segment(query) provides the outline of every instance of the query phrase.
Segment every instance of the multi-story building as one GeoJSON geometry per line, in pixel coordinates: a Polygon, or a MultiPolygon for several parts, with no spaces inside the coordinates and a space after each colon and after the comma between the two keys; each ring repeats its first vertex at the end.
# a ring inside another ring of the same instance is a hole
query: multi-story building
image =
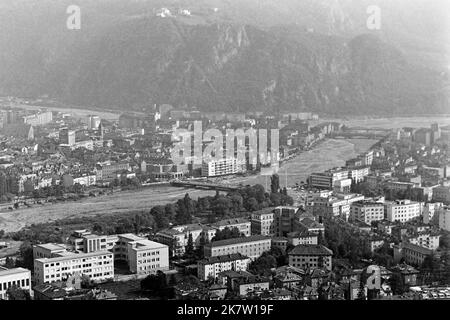
{"type": "Polygon", "coordinates": [[[439,247],[439,243],[440,235],[438,234],[427,232],[423,232],[418,234],[407,238],[410,243],[426,248],[431,250],[435,250],[439,247]]]}
{"type": "Polygon", "coordinates": [[[88,129],[91,130],[96,130],[98,129],[101,122],[101,120],[99,116],[93,115],[89,115],[88,118],[88,129]]]}
{"type": "Polygon", "coordinates": [[[130,170],[130,165],[127,161],[126,163],[116,163],[99,166],[96,170],[97,181],[107,181],[114,180],[121,172],[130,170]]]}
{"type": "Polygon", "coordinates": [[[324,267],[331,271],[332,269],[332,258],[333,252],[329,249],[322,245],[299,245],[294,248],[288,253],[289,259],[289,265],[295,267],[304,269],[307,268],[319,268],[324,267]]]}
{"type": "Polygon", "coordinates": [[[318,234],[316,233],[305,231],[297,231],[288,234],[287,237],[289,243],[294,246],[305,244],[311,244],[315,245],[318,244],[318,234]]]}
{"type": "Polygon", "coordinates": [[[315,188],[322,189],[333,190],[334,186],[337,181],[347,179],[349,175],[349,171],[344,169],[335,169],[320,173],[314,173],[309,176],[308,182],[310,186],[315,188]]]}
{"type": "Polygon", "coordinates": [[[393,202],[389,202],[385,204],[385,208],[386,216],[387,220],[393,222],[398,221],[403,223],[409,221],[418,217],[421,215],[421,203],[415,202],[408,200],[398,200],[393,202]]]}
{"type": "Polygon", "coordinates": [[[348,174],[348,178],[352,180],[352,182],[356,184],[361,182],[364,181],[364,177],[368,176],[370,173],[370,167],[368,166],[360,166],[362,167],[353,168],[349,169],[348,174]]]}
{"type": "Polygon", "coordinates": [[[414,244],[410,243],[402,243],[401,247],[401,253],[406,263],[415,265],[420,266],[422,265],[425,258],[433,253],[433,250],[414,244]]]}
{"type": "Polygon", "coordinates": [[[59,133],[59,142],[64,145],[72,146],[75,145],[76,141],[76,131],[67,129],[68,128],[63,128],[65,129],[61,129],[59,133]]]}
{"type": "Polygon", "coordinates": [[[445,231],[450,231],[450,207],[443,207],[438,210],[439,217],[439,225],[440,229],[447,230],[445,231]]]}
{"type": "Polygon", "coordinates": [[[133,241],[127,243],[128,257],[129,268],[132,273],[139,274],[152,274],[158,271],[164,271],[169,270],[169,249],[167,245],[162,244],[145,239],[141,239],[133,241]]]}
{"type": "Polygon", "coordinates": [[[385,214],[385,209],[383,204],[381,203],[366,201],[358,201],[360,202],[355,202],[350,205],[350,218],[359,220],[365,223],[370,225],[374,221],[379,221],[384,220],[385,214]]]}
{"type": "Polygon", "coordinates": [[[58,253],[56,257],[35,259],[34,262],[34,275],[36,284],[50,283],[54,282],[67,280],[71,276],[76,274],[88,276],[91,281],[100,282],[115,278],[114,277],[114,261],[113,254],[108,251],[99,251],[88,253],[75,253],[66,251],[64,252],[58,253]]]}
{"type": "Polygon", "coordinates": [[[39,112],[39,113],[23,117],[23,123],[26,124],[33,126],[42,126],[52,122],[53,120],[53,113],[50,111],[46,112],[39,112]]]}
{"type": "Polygon", "coordinates": [[[450,187],[443,186],[440,186],[433,188],[433,192],[432,197],[433,201],[442,202],[446,204],[450,204],[450,187]]]}
{"type": "Polygon", "coordinates": [[[240,218],[233,218],[235,219],[230,219],[222,220],[212,224],[211,227],[221,231],[227,228],[231,229],[236,228],[239,230],[240,234],[242,234],[247,237],[251,235],[251,222],[246,219],[240,218]]]}
{"type": "Polygon", "coordinates": [[[238,253],[247,256],[252,260],[257,258],[262,255],[262,253],[271,250],[271,239],[267,237],[263,236],[251,236],[244,238],[236,238],[212,242],[205,245],[204,250],[205,257],[210,257],[226,255],[238,253]]]}
{"type": "Polygon", "coordinates": [[[236,174],[242,172],[243,172],[243,167],[236,158],[227,158],[225,159],[213,160],[202,163],[202,176],[207,177],[212,177],[228,175],[236,174]]]}
{"type": "Polygon", "coordinates": [[[439,209],[443,207],[443,203],[437,202],[433,203],[427,203],[423,206],[422,215],[422,220],[425,224],[429,224],[434,222],[435,221],[437,222],[439,218],[438,211],[439,213],[439,209]]]}
{"type": "Polygon", "coordinates": [[[298,207],[281,206],[273,209],[274,217],[274,230],[275,236],[280,237],[285,237],[289,233],[295,231],[295,222],[297,219],[297,213],[299,209],[298,207]]]}
{"type": "Polygon", "coordinates": [[[257,235],[270,236],[274,235],[274,213],[271,211],[260,211],[256,212],[253,212],[251,216],[251,230],[253,235],[257,235]]]}
{"type": "Polygon", "coordinates": [[[21,268],[5,269],[7,268],[0,267],[0,300],[7,300],[8,298],[7,292],[9,288],[14,286],[19,289],[26,290],[31,296],[31,271],[27,269],[21,268]]]}
{"type": "Polygon", "coordinates": [[[174,226],[170,229],[166,229],[158,232],[155,237],[157,241],[167,245],[171,248],[170,249],[174,255],[181,255],[185,253],[185,248],[187,245],[190,237],[192,237],[194,249],[199,247],[202,241],[207,242],[211,242],[217,231],[217,229],[209,226],[198,224],[191,224],[187,225],[174,226]]]}
{"type": "Polygon", "coordinates": [[[246,271],[251,260],[247,257],[239,253],[233,254],[209,257],[199,261],[198,264],[198,278],[203,281],[203,280],[207,280],[210,278],[216,279],[221,272],[230,270],[237,271],[246,271]]]}

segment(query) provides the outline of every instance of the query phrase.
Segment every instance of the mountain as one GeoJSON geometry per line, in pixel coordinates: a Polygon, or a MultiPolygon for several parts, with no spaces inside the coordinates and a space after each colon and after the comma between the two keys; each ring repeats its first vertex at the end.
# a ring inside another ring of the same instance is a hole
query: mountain
{"type": "Polygon", "coordinates": [[[82,30],[74,31],[65,29],[66,3],[43,0],[35,7],[35,0],[22,0],[13,6],[0,7],[0,30],[6,30],[0,39],[3,50],[0,56],[0,90],[2,94],[39,96],[45,94],[71,104],[123,109],[137,109],[157,103],[168,103],[178,106],[196,106],[203,110],[243,111],[248,110],[271,111],[292,111],[309,110],[330,114],[368,114],[393,115],[409,113],[449,113],[448,69],[445,63],[448,51],[442,34],[431,31],[445,27],[436,16],[435,23],[407,30],[405,21],[390,23],[388,17],[382,18],[382,32],[371,32],[365,28],[366,14],[363,3],[355,6],[355,1],[309,0],[262,1],[244,0],[238,2],[229,0],[167,1],[148,0],[123,2],[117,0],[79,1],[82,12],[82,30]],[[190,8],[192,17],[158,18],[155,14],[155,8],[190,8]]]}

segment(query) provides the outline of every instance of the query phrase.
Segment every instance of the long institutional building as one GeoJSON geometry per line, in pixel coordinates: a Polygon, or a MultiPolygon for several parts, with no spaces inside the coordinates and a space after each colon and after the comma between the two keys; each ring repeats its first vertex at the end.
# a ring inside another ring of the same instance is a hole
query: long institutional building
{"type": "Polygon", "coordinates": [[[17,268],[9,269],[0,267],[0,300],[7,300],[8,298],[7,292],[9,288],[14,286],[21,289],[26,290],[31,296],[31,271],[27,269],[21,268],[17,268]]]}
{"type": "Polygon", "coordinates": [[[248,257],[253,260],[261,256],[263,252],[271,250],[271,238],[264,236],[249,236],[251,237],[240,238],[236,238],[218,241],[215,241],[204,246],[204,251],[205,257],[212,257],[235,254],[240,254],[248,257]]]}
{"type": "Polygon", "coordinates": [[[69,240],[70,244],[66,246],[57,244],[42,244],[33,246],[34,266],[34,274],[36,284],[48,283],[65,280],[74,274],[87,275],[94,283],[114,279],[114,261],[123,261],[127,264],[131,273],[142,275],[155,273],[159,270],[164,271],[169,269],[169,259],[168,246],[139,237],[133,234],[124,234],[108,236],[92,234],[85,230],[74,231],[69,240]]]}

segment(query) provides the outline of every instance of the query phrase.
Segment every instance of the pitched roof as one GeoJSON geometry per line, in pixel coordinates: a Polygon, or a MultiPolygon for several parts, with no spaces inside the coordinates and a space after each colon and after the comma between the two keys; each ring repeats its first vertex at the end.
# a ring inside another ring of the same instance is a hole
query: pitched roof
{"type": "Polygon", "coordinates": [[[267,240],[271,240],[269,237],[257,235],[257,236],[244,237],[240,238],[235,238],[217,241],[212,242],[204,246],[207,247],[216,247],[229,245],[245,243],[258,241],[267,240]]]}
{"type": "Polygon", "coordinates": [[[329,249],[322,245],[302,244],[304,245],[299,245],[292,249],[289,253],[289,255],[310,255],[325,256],[329,256],[333,255],[333,251],[329,249]]]}
{"type": "Polygon", "coordinates": [[[201,264],[212,264],[216,263],[233,261],[238,260],[249,259],[248,257],[243,255],[239,253],[235,253],[233,254],[225,255],[210,257],[204,259],[199,261],[198,263],[201,264]]]}

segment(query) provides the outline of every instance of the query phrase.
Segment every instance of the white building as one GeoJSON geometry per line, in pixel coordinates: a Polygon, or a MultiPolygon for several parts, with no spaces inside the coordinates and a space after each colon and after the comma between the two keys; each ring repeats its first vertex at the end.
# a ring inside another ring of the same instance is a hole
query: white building
{"type": "Polygon", "coordinates": [[[384,220],[385,212],[385,206],[381,203],[365,201],[361,201],[359,202],[355,202],[350,205],[350,219],[357,219],[365,223],[370,225],[374,221],[379,221],[384,220]]]}
{"type": "Polygon", "coordinates": [[[66,280],[71,276],[76,274],[88,276],[91,281],[98,282],[102,282],[114,278],[114,260],[112,252],[106,251],[100,251],[89,253],[75,253],[64,251],[66,252],[57,253],[57,257],[34,259],[34,276],[36,284],[50,283],[58,281],[62,281],[66,280]]]}
{"type": "Polygon", "coordinates": [[[144,239],[133,241],[127,244],[128,254],[128,259],[130,271],[136,274],[152,274],[158,271],[164,271],[169,270],[169,249],[167,245],[144,239]]]}
{"type": "Polygon", "coordinates": [[[7,291],[10,287],[14,286],[20,289],[26,290],[31,296],[31,271],[23,268],[5,269],[7,268],[0,267],[0,300],[8,300],[7,291]]]}
{"type": "Polygon", "coordinates": [[[257,212],[253,212],[251,216],[251,231],[253,235],[257,235],[270,236],[274,235],[274,213],[270,211],[261,211],[257,212]]]}
{"type": "Polygon", "coordinates": [[[421,215],[421,203],[415,202],[408,200],[397,200],[397,201],[386,203],[385,206],[387,220],[393,222],[398,221],[403,223],[409,221],[418,217],[421,215]]]}
{"type": "Polygon", "coordinates": [[[434,203],[426,203],[423,208],[422,213],[422,219],[425,224],[429,224],[436,220],[437,212],[438,214],[439,209],[443,207],[443,203],[439,203],[438,202],[434,203]]]}
{"type": "Polygon", "coordinates": [[[236,254],[232,254],[220,256],[209,257],[202,260],[198,262],[198,278],[203,281],[203,280],[207,280],[210,278],[216,279],[219,273],[230,270],[237,271],[246,271],[251,260],[247,257],[238,253],[236,254]]]}
{"type": "Polygon", "coordinates": [[[236,174],[244,171],[243,169],[243,165],[239,163],[236,158],[228,158],[224,159],[214,160],[202,163],[202,176],[207,177],[212,177],[228,175],[236,174]]]}

